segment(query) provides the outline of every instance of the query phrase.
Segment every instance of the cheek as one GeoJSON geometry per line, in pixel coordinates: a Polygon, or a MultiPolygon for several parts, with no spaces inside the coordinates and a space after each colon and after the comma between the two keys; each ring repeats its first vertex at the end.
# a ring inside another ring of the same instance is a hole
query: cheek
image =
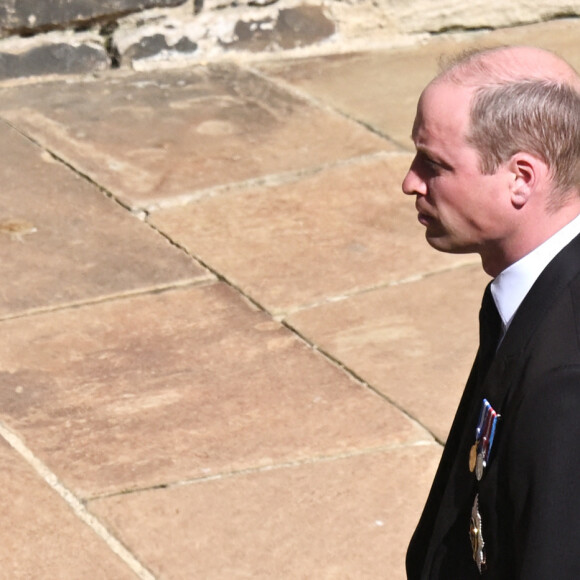
{"type": "Polygon", "coordinates": [[[502,207],[502,201],[495,190],[478,190],[472,197],[468,216],[473,227],[485,234],[494,236],[497,231],[501,228],[505,218],[506,212],[504,207],[502,207]]]}
{"type": "Polygon", "coordinates": [[[454,185],[439,189],[439,195],[435,200],[435,204],[440,218],[450,226],[458,228],[462,228],[469,227],[477,230],[482,229],[492,221],[489,210],[489,207],[481,193],[470,189],[467,185],[453,183],[454,185]]]}
{"type": "Polygon", "coordinates": [[[453,209],[456,211],[460,211],[473,203],[468,192],[467,193],[464,186],[456,181],[440,176],[432,179],[430,183],[430,191],[435,204],[442,210],[448,210],[453,209]]]}

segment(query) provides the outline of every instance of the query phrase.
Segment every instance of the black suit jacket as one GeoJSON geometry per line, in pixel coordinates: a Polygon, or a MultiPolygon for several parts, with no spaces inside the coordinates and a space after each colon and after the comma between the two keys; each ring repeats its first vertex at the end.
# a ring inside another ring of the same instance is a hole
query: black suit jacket
{"type": "Polygon", "coordinates": [[[478,378],[477,359],[458,408],[430,494],[407,553],[407,572],[409,580],[468,580],[474,578],[516,580],[580,580],[580,235],[560,252],[544,270],[520,306],[485,376],[478,378]],[[475,429],[483,397],[501,414],[488,464],[480,483],[469,469],[469,451],[475,440],[475,429]],[[469,534],[471,509],[477,492],[488,566],[481,576],[473,559],[469,534]]]}

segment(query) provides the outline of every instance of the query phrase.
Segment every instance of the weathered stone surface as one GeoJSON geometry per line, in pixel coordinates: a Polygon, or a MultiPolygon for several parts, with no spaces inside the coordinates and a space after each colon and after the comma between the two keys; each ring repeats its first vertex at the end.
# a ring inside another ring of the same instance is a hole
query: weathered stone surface
{"type": "Polygon", "coordinates": [[[438,60],[442,55],[453,53],[465,48],[466,44],[455,38],[434,39],[420,47],[332,55],[281,62],[275,61],[261,64],[258,68],[268,75],[296,86],[347,115],[361,121],[387,136],[400,146],[412,150],[410,135],[418,98],[423,88],[437,74],[438,60]]]}
{"type": "Polygon", "coordinates": [[[109,498],[89,503],[89,508],[105,520],[107,524],[158,576],[181,580],[196,578],[223,580],[247,578],[270,580],[293,580],[299,578],[334,579],[404,580],[404,557],[406,548],[429,488],[440,453],[438,446],[430,445],[392,449],[386,452],[238,476],[227,479],[109,498]]]}
{"type": "Polygon", "coordinates": [[[134,44],[129,47],[122,55],[122,60],[127,59],[132,62],[157,56],[158,57],[169,51],[173,51],[180,53],[189,54],[195,52],[197,48],[197,44],[186,37],[182,37],[173,45],[169,45],[166,38],[163,34],[154,34],[156,35],[143,37],[134,44]]]}
{"type": "Polygon", "coordinates": [[[231,2],[218,5],[210,2],[196,15],[192,9],[186,14],[183,6],[162,12],[154,11],[130,15],[120,20],[118,29],[112,34],[112,44],[119,53],[123,65],[130,64],[135,70],[151,70],[156,68],[180,66],[189,61],[199,62],[235,52],[247,55],[265,52],[272,53],[295,49],[299,51],[336,41],[336,25],[327,14],[327,6],[287,3],[248,1],[231,2]],[[126,54],[127,50],[136,45],[143,39],[159,35],[163,36],[169,48],[148,59],[132,60],[126,54]],[[179,39],[185,38],[198,46],[194,53],[186,53],[171,49],[179,39]]]}
{"type": "Polygon", "coordinates": [[[507,3],[500,0],[473,0],[467,3],[456,0],[441,0],[436,3],[423,0],[386,0],[381,3],[402,32],[439,32],[443,30],[492,28],[518,25],[556,17],[578,15],[580,11],[578,3],[571,0],[518,0],[507,3]]]}
{"type": "Polygon", "coordinates": [[[296,461],[431,440],[427,433],[388,403],[352,379],[267,316],[250,308],[236,293],[224,285],[216,284],[133,298],[2,322],[0,336],[0,419],[22,435],[31,449],[77,494],[84,497],[296,461]]]}
{"type": "Polygon", "coordinates": [[[164,7],[184,4],[188,0],[44,0],[40,2],[33,0],[3,0],[0,15],[0,29],[5,33],[33,32],[76,25],[101,19],[114,18],[127,13],[154,7],[164,7]]]}
{"type": "Polygon", "coordinates": [[[411,155],[393,155],[325,170],[298,182],[272,187],[254,188],[226,195],[203,199],[183,207],[162,210],[151,215],[150,220],[169,236],[224,276],[270,311],[279,314],[315,303],[446,268],[473,258],[440,254],[429,248],[424,240],[423,227],[417,222],[414,200],[403,195],[400,184],[411,160],[411,155]]]}
{"type": "Polygon", "coordinates": [[[133,14],[119,20],[118,25],[112,32],[109,40],[111,48],[118,56],[118,64],[122,67],[131,67],[136,70],[154,70],[170,67],[183,67],[187,63],[199,61],[206,58],[207,54],[199,55],[200,43],[207,47],[208,41],[208,30],[194,15],[192,6],[188,4],[165,11],[153,10],[133,14]]]}
{"type": "Polygon", "coordinates": [[[331,36],[335,31],[334,23],[326,17],[321,6],[299,6],[299,7],[280,10],[275,21],[269,17],[262,20],[239,21],[234,28],[234,41],[225,45],[231,49],[242,49],[254,51],[273,50],[277,48],[288,49],[313,44],[331,36]]]}
{"type": "MultiPolygon", "coordinates": [[[[314,3],[298,5],[292,0],[140,0],[111,0],[101,3],[89,0],[55,0],[44,2],[6,0],[0,7],[0,23],[4,36],[17,33],[32,34],[57,28],[70,30],[101,29],[101,45],[110,50],[114,67],[118,64],[116,50],[122,57],[123,62],[138,70],[148,70],[162,66],[183,66],[192,61],[200,61],[234,51],[246,54],[260,52],[281,52],[296,49],[302,57],[305,46],[326,53],[331,45],[339,52],[354,46],[366,48],[370,45],[395,46],[408,43],[409,36],[424,40],[430,32],[479,30],[529,23],[548,18],[577,17],[580,13],[578,6],[568,0],[544,0],[538,3],[527,0],[520,0],[507,6],[496,2],[486,3],[478,0],[477,9],[454,0],[446,0],[442,6],[429,6],[422,1],[382,0],[331,1],[324,4],[314,3]],[[123,55],[128,46],[132,51],[123,55]]],[[[11,76],[23,76],[30,73],[19,73],[11,76]]]]}
{"type": "Polygon", "coordinates": [[[290,171],[295,171],[392,148],[390,144],[350,121],[318,108],[256,76],[231,65],[194,68],[186,71],[169,71],[69,84],[64,91],[52,84],[19,86],[0,90],[0,115],[116,195],[125,203],[135,207],[148,206],[190,197],[198,190],[290,171]]]}
{"type": "Polygon", "coordinates": [[[288,323],[324,351],[336,358],[379,391],[384,393],[435,434],[440,441],[445,440],[477,349],[478,337],[478,312],[484,286],[490,279],[476,265],[427,277],[420,280],[359,295],[346,300],[297,313],[289,317],[288,323]]]}
{"type": "Polygon", "coordinates": [[[15,316],[23,313],[124,294],[208,279],[209,274],[150,228],[106,197],[102,193],[2,122],[0,122],[0,155],[3,161],[0,170],[0,274],[1,282],[0,318],[15,316]]]}
{"type": "MultiPolygon", "coordinates": [[[[382,0],[374,3],[359,0],[355,2],[329,2],[325,7],[348,36],[348,28],[354,21],[360,29],[359,21],[364,14],[370,22],[365,26],[367,30],[388,30],[398,34],[425,32],[439,32],[443,30],[502,27],[534,22],[555,17],[579,15],[578,5],[570,0],[518,0],[507,5],[498,1],[487,2],[476,0],[468,5],[457,0],[444,0],[436,5],[422,0],[382,0]]],[[[40,2],[33,0],[4,0],[0,9],[0,26],[7,33],[36,31],[59,27],[72,26],[94,21],[117,18],[125,14],[155,7],[171,7],[185,4],[189,0],[47,0],[40,2]]],[[[196,12],[212,10],[236,10],[238,20],[247,21],[248,9],[273,4],[268,0],[244,0],[237,2],[230,0],[193,1],[196,12]]],[[[286,0],[277,3],[281,11],[294,11],[296,4],[286,0]]],[[[318,4],[310,4],[306,9],[320,9],[318,4]]]]}
{"type": "Polygon", "coordinates": [[[283,0],[204,0],[203,5],[204,11],[218,11],[222,12],[225,10],[238,7],[250,8],[251,7],[258,7],[258,8],[270,6],[275,4],[278,6],[288,4],[283,0]]]}
{"type": "Polygon", "coordinates": [[[16,54],[5,52],[0,52],[0,79],[14,78],[41,75],[55,74],[59,75],[87,73],[107,69],[110,64],[110,59],[104,47],[98,44],[82,44],[74,45],[66,43],[48,43],[29,50],[23,53],[16,54]]]}
{"type": "MultiPolygon", "coordinates": [[[[341,52],[347,44],[376,43],[392,46],[403,43],[410,36],[436,32],[490,29],[535,22],[551,18],[576,17],[580,14],[578,6],[569,0],[518,0],[507,5],[497,1],[476,0],[476,5],[447,0],[436,6],[422,0],[365,0],[347,1],[333,0],[323,5],[317,2],[298,5],[292,0],[109,0],[102,2],[91,0],[50,0],[40,3],[33,0],[5,0],[0,6],[0,30],[3,35],[32,34],[55,29],[84,29],[103,25],[103,46],[110,46],[106,38],[117,23],[121,23],[121,30],[113,35],[122,45],[124,36],[138,37],[140,27],[147,23],[182,29],[181,38],[188,41],[187,51],[177,48],[171,33],[164,35],[167,48],[156,52],[155,60],[125,57],[125,63],[134,63],[139,70],[164,63],[187,62],[194,52],[199,60],[232,51],[253,52],[278,52],[311,46],[324,51],[330,41],[341,52]]],[[[133,43],[133,48],[150,52],[153,41],[147,40],[152,34],[148,31],[140,42],[133,43]]]]}
{"type": "Polygon", "coordinates": [[[72,509],[0,438],[0,511],[3,521],[0,546],[0,577],[13,580],[44,580],[48,578],[63,580],[77,580],[81,578],[89,578],[97,580],[131,580],[135,578],[134,573],[112,553],[103,541],[84,523],[74,515],[72,509]]]}

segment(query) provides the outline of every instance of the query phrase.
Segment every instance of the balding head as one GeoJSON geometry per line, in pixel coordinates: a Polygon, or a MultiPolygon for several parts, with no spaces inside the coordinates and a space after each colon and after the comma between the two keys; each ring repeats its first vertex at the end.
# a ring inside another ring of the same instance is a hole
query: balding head
{"type": "Polygon", "coordinates": [[[491,84],[502,84],[521,80],[536,81],[549,81],[568,84],[580,91],[580,78],[575,70],[565,61],[551,52],[534,47],[524,46],[508,46],[467,52],[448,62],[435,81],[450,81],[464,86],[479,87],[491,84]]]}
{"type": "Polygon", "coordinates": [[[480,152],[482,172],[490,174],[517,152],[528,152],[547,163],[551,174],[554,192],[549,201],[551,208],[556,209],[574,194],[580,194],[580,77],[568,63],[551,52],[531,47],[516,46],[490,49],[464,54],[447,65],[431,84],[449,83],[467,88],[471,95],[469,129],[467,139],[480,152]]]}

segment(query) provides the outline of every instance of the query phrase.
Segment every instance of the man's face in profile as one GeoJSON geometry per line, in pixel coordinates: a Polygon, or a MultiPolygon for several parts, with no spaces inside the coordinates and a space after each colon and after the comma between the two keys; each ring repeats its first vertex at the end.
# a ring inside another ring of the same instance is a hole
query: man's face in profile
{"type": "Polygon", "coordinates": [[[415,195],[419,222],[425,226],[427,242],[433,247],[444,252],[459,253],[482,252],[487,244],[504,235],[505,204],[509,202],[509,188],[513,178],[506,166],[501,166],[492,176],[481,173],[479,152],[466,141],[469,129],[469,114],[472,91],[467,88],[443,81],[430,84],[423,93],[419,102],[412,135],[417,152],[403,183],[403,191],[409,195],[415,195]]]}

